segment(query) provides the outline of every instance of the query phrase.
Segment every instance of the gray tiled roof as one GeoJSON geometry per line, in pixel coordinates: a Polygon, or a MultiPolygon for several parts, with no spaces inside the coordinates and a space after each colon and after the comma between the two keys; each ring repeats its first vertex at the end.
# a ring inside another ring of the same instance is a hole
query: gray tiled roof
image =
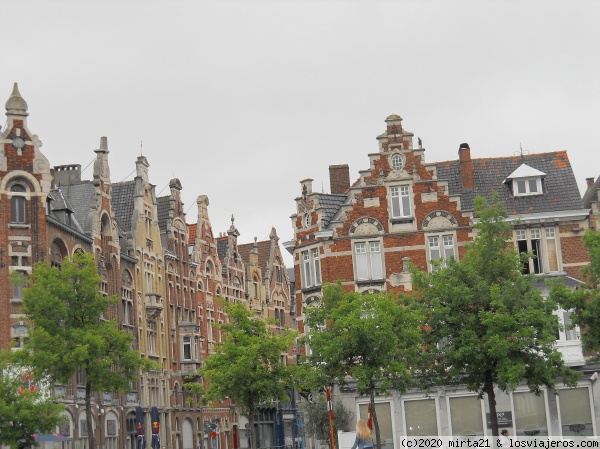
{"type": "Polygon", "coordinates": [[[51,190],[48,195],[50,200],[49,207],[49,214],[66,226],[70,227],[80,233],[84,232],[77,220],[72,207],[60,188],[51,190]]]}
{"type": "Polygon", "coordinates": [[[331,221],[335,215],[347,198],[347,194],[316,194],[315,196],[317,197],[319,206],[322,208],[322,219],[324,227],[328,226],[331,221]]]}
{"type": "Polygon", "coordinates": [[[167,227],[167,222],[169,217],[168,212],[169,208],[170,196],[165,196],[157,198],[157,210],[159,227],[162,232],[166,231],[167,227]]]}
{"type": "Polygon", "coordinates": [[[520,214],[582,209],[583,205],[575,178],[565,151],[546,153],[499,158],[479,159],[473,159],[473,180],[474,188],[468,189],[463,187],[460,173],[458,160],[437,163],[437,179],[448,181],[450,195],[460,195],[462,210],[473,210],[475,196],[483,196],[490,200],[494,192],[498,192],[510,214],[520,214]],[[547,174],[542,181],[544,194],[519,197],[514,197],[509,183],[502,183],[506,178],[522,164],[524,163],[547,174]]]}
{"type": "Polygon", "coordinates": [[[220,238],[216,240],[217,246],[217,251],[219,259],[224,260],[227,254],[228,244],[228,239],[226,238],[220,238]]]}
{"type": "Polygon", "coordinates": [[[74,183],[69,185],[61,186],[61,189],[66,199],[72,207],[77,221],[79,223],[85,234],[90,235],[92,230],[91,227],[92,223],[87,223],[87,218],[90,211],[90,206],[95,200],[95,186],[89,181],[81,181],[83,182],[74,183]]]}
{"type": "Polygon", "coordinates": [[[135,181],[126,181],[128,182],[123,182],[112,184],[112,196],[111,203],[114,215],[114,217],[121,228],[126,231],[131,230],[131,220],[133,213],[134,205],[135,181]]]}

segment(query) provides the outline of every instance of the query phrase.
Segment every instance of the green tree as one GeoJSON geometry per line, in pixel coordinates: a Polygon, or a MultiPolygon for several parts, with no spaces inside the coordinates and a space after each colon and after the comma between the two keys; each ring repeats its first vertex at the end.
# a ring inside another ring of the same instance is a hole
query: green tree
{"type": "Polygon", "coordinates": [[[550,297],[561,305],[564,309],[573,311],[571,318],[573,326],[579,326],[582,331],[582,344],[584,349],[590,351],[600,351],[600,345],[600,233],[589,228],[583,236],[584,245],[589,252],[591,264],[582,270],[586,282],[575,290],[570,289],[560,282],[553,283],[551,290],[550,297]]]}
{"type": "Polygon", "coordinates": [[[495,392],[494,385],[504,392],[515,389],[524,380],[532,392],[539,394],[542,385],[554,390],[557,377],[561,377],[567,385],[575,385],[578,374],[566,366],[559,351],[555,347],[556,335],[559,329],[558,317],[552,313],[558,308],[556,302],[551,299],[544,300],[540,291],[533,286],[531,276],[521,274],[522,263],[514,247],[507,243],[512,235],[512,226],[506,221],[507,213],[496,197],[490,206],[481,196],[475,202],[477,236],[468,247],[463,259],[446,261],[447,266],[428,273],[413,270],[413,286],[426,311],[425,339],[428,351],[432,358],[427,368],[431,378],[441,385],[465,384],[468,389],[488,398],[493,435],[498,435],[495,392]]]}
{"type": "Polygon", "coordinates": [[[253,313],[240,303],[233,304],[225,303],[224,307],[230,321],[220,326],[224,333],[222,342],[218,345],[215,353],[206,358],[204,366],[197,373],[205,379],[206,384],[192,383],[185,384],[192,392],[200,394],[208,401],[231,398],[249,418],[251,449],[256,449],[256,440],[254,432],[254,415],[258,405],[265,401],[278,400],[288,400],[286,389],[293,387],[294,367],[281,364],[281,356],[293,346],[296,336],[294,332],[287,331],[281,334],[274,334],[263,320],[253,319],[253,313]]]}
{"type": "Polygon", "coordinates": [[[0,444],[9,446],[13,449],[20,449],[33,446],[36,432],[50,433],[61,423],[63,418],[60,413],[64,408],[62,404],[54,403],[50,397],[45,396],[43,390],[37,388],[32,391],[30,388],[23,388],[24,381],[15,369],[11,369],[4,365],[0,369],[0,444]]]}
{"type": "Polygon", "coordinates": [[[23,311],[31,325],[28,338],[22,350],[13,353],[15,359],[26,366],[30,366],[35,378],[46,378],[51,381],[66,384],[75,373],[81,371],[84,377],[85,389],[86,419],[91,448],[96,448],[91,409],[92,392],[111,391],[125,391],[130,388],[130,382],[135,380],[140,369],[147,370],[154,366],[152,362],[140,358],[138,352],[132,349],[134,336],[118,330],[115,322],[105,319],[104,315],[110,307],[119,302],[117,297],[103,295],[100,290],[101,280],[92,255],[77,254],[71,259],[65,259],[60,269],[45,262],[36,263],[30,281],[30,287],[24,290],[23,311]]]}
{"type": "MultiPolygon", "coordinates": [[[[303,402],[301,407],[304,411],[306,433],[313,435],[319,440],[326,443],[326,448],[331,448],[331,440],[329,412],[327,404],[326,397],[322,394],[318,394],[313,402],[303,402]]],[[[350,421],[353,417],[353,413],[343,405],[341,401],[332,400],[333,404],[334,428],[338,430],[348,431],[350,421]]],[[[339,447],[337,439],[337,431],[335,434],[336,443],[336,447],[339,447]]]]}
{"type": "Polygon", "coordinates": [[[357,393],[370,398],[376,444],[381,448],[381,440],[374,399],[376,393],[387,394],[393,389],[404,392],[416,384],[411,368],[421,361],[423,351],[420,328],[422,320],[411,297],[407,295],[395,297],[391,294],[377,293],[364,295],[354,292],[344,292],[339,284],[325,286],[322,299],[307,311],[306,324],[310,330],[305,341],[310,347],[311,354],[306,358],[310,365],[321,372],[323,379],[343,385],[347,383],[347,375],[356,381],[357,393]]]}

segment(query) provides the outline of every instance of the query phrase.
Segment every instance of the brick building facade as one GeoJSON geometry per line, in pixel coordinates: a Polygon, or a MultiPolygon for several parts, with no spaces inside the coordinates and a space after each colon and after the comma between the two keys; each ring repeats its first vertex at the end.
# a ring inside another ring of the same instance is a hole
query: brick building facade
{"type": "MultiPolygon", "coordinates": [[[[117,322],[118,328],[135,336],[134,347],[144,357],[155,361],[160,369],[142,374],[127,393],[99,392],[94,395],[92,412],[98,446],[104,449],[136,448],[135,410],[139,405],[144,412],[146,425],[146,445],[150,444],[150,407],[157,407],[161,425],[160,444],[170,449],[234,449],[245,446],[245,440],[240,438],[238,409],[227,401],[204,406],[184,388],[185,377],[194,374],[222,337],[217,325],[228,318],[216,299],[220,297],[250,305],[249,286],[246,279],[247,264],[237,251],[238,230],[231,224],[223,256],[219,254],[219,239],[214,237],[208,214],[208,197],[198,196],[198,215],[195,223],[187,224],[181,197],[182,185],[178,179],[170,180],[168,196],[158,197],[150,180],[148,159],[142,155],[135,160],[136,174],[133,181],[111,183],[107,138],[103,137],[97,150],[91,180],[82,179],[81,165],[76,164],[51,167],[47,158],[40,152],[41,142],[27,127],[28,106],[15,84],[12,94],[6,104],[7,125],[0,135],[0,349],[18,348],[27,336],[28,324],[20,312],[22,288],[10,284],[11,273],[18,270],[28,277],[37,261],[48,260],[57,265],[76,251],[93,253],[102,279],[102,292],[120,297],[120,303],[104,314],[117,322]],[[213,431],[217,437],[208,439],[213,431]]],[[[68,423],[56,431],[65,439],[63,449],[86,448],[87,441],[82,378],[75,375],[68,385],[52,385],[53,392],[64,405],[68,423]]],[[[290,323],[289,290],[285,295],[284,322],[290,323]]],[[[286,272],[280,257],[281,271],[286,272]]]]}
{"type": "MultiPolygon", "coordinates": [[[[293,255],[298,327],[304,333],[304,310],[322,295],[322,283],[340,282],[346,291],[367,292],[379,291],[400,292],[412,290],[409,263],[423,270],[433,270],[449,258],[463,258],[466,244],[474,238],[474,198],[480,194],[490,200],[496,192],[509,211],[509,220],[514,224],[513,243],[519,252],[532,252],[537,256],[524,263],[523,272],[539,274],[540,278],[561,277],[570,285],[577,286],[580,270],[590,262],[580,238],[585,230],[595,225],[589,203],[584,206],[565,151],[484,159],[472,158],[469,144],[460,144],[457,159],[440,162],[427,162],[420,138],[417,146],[413,146],[413,134],[404,130],[401,116],[391,115],[385,119],[386,130],[377,137],[379,151],[369,154],[368,168],[359,172],[359,178],[351,185],[347,165],[330,165],[330,193],[314,193],[311,179],[302,180],[295,213],[291,216],[295,239],[283,244],[293,255]]],[[[410,435],[411,418],[404,413],[418,403],[409,401],[424,395],[415,391],[412,396],[377,399],[389,426],[386,444],[392,444],[396,435],[410,435]]],[[[434,434],[444,435],[457,434],[463,429],[452,428],[451,403],[439,396],[433,401],[419,404],[434,434]]],[[[560,332],[556,344],[567,363],[585,371],[585,363],[576,329],[560,332]]],[[[552,435],[569,433],[568,428],[552,421],[561,411],[546,405],[545,427],[552,435]]],[[[366,413],[366,403],[351,392],[338,392],[350,408],[355,408],[358,418],[366,413]]],[[[588,375],[583,377],[580,393],[588,398],[586,409],[595,430],[591,384],[588,375]]],[[[503,397],[499,410],[510,407],[514,411],[515,401],[503,397]]],[[[557,311],[561,322],[569,322],[569,312],[557,311]]],[[[513,430],[522,433],[520,417],[513,430]]],[[[476,434],[484,434],[487,430],[482,423],[476,434]]],[[[457,396],[468,396],[468,391],[455,391],[457,396]]],[[[533,403],[534,399],[523,395],[524,400],[533,403]]],[[[542,280],[540,286],[546,295],[547,290],[542,280]]],[[[485,414],[485,406],[482,402],[480,411],[485,414]]],[[[547,393],[547,403],[553,400],[547,393]]]]}

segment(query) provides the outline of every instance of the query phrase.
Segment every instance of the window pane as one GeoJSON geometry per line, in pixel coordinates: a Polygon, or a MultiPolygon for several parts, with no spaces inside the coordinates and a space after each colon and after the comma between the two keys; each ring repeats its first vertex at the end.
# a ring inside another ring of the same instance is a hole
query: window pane
{"type": "Polygon", "coordinates": [[[574,388],[559,390],[559,405],[563,436],[593,436],[593,430],[588,388],[574,388]]]}
{"type": "Polygon", "coordinates": [[[516,183],[517,189],[517,193],[521,194],[526,193],[526,184],[524,180],[518,180],[516,183]]]}
{"type": "Polygon", "coordinates": [[[392,192],[391,204],[392,202],[392,217],[400,217],[402,214],[400,206],[400,199],[398,196],[394,196],[392,192]]]}
{"type": "Polygon", "coordinates": [[[452,435],[473,436],[483,436],[483,426],[481,406],[481,401],[475,396],[466,396],[464,397],[455,397],[449,398],[451,419],[452,435]]]}
{"type": "Polygon", "coordinates": [[[356,253],[356,264],[357,280],[364,280],[369,279],[368,272],[368,262],[366,253],[356,253]]]}
{"type": "Polygon", "coordinates": [[[558,271],[558,261],[557,246],[555,236],[555,232],[554,228],[546,228],[545,231],[547,252],[548,262],[548,268],[550,272],[558,271]]]}
{"type": "MultiPolygon", "coordinates": [[[[375,411],[379,426],[382,443],[382,449],[393,449],[393,438],[391,414],[391,406],[389,402],[384,402],[382,403],[375,403],[375,411]]],[[[361,419],[368,420],[368,404],[359,404],[359,418],[361,419]]],[[[375,439],[375,432],[373,432],[373,439],[375,439]]]]}
{"type": "Polygon", "coordinates": [[[532,193],[536,192],[538,191],[537,186],[537,181],[536,179],[532,179],[528,181],[529,185],[529,192],[532,193]]]}
{"type": "Polygon", "coordinates": [[[516,434],[523,436],[548,436],[548,432],[545,408],[544,395],[537,396],[533,393],[529,392],[513,393],[513,399],[515,412],[516,434]]]}
{"type": "Polygon", "coordinates": [[[371,254],[372,279],[384,279],[383,270],[383,266],[381,254],[380,252],[375,252],[371,254]]]}
{"type": "Polygon", "coordinates": [[[565,326],[565,339],[568,341],[577,340],[576,328],[568,328],[572,326],[572,322],[571,318],[572,312],[570,311],[564,311],[563,314],[563,322],[565,326]]]}
{"type": "Polygon", "coordinates": [[[438,435],[437,420],[435,400],[431,399],[429,400],[423,400],[405,401],[404,406],[406,422],[406,436],[417,436],[438,435]]]}

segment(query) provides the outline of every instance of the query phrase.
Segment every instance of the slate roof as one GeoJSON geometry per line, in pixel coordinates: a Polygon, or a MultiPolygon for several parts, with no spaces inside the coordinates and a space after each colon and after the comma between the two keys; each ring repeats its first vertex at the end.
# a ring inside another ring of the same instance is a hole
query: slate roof
{"type": "Polygon", "coordinates": [[[131,230],[131,220],[134,208],[135,181],[128,181],[119,183],[112,184],[112,197],[111,201],[114,217],[121,228],[126,231],[131,230]]]}
{"type": "MultiPolygon", "coordinates": [[[[269,260],[270,254],[271,244],[271,240],[257,242],[258,248],[258,264],[264,276],[266,272],[269,260]]],[[[248,265],[250,257],[251,250],[253,249],[254,243],[250,243],[246,244],[238,245],[238,252],[242,258],[248,265]]]]}
{"type": "Polygon", "coordinates": [[[448,181],[450,195],[460,195],[462,210],[467,211],[473,210],[475,197],[479,195],[484,196],[490,201],[494,192],[498,192],[510,214],[521,214],[583,209],[583,205],[576,180],[570,165],[566,151],[552,152],[519,156],[496,158],[472,159],[473,165],[473,180],[474,188],[468,189],[463,187],[460,172],[460,162],[456,160],[436,163],[437,169],[437,179],[448,181]],[[520,197],[513,197],[511,184],[502,182],[519,167],[523,162],[532,167],[547,174],[542,180],[544,195],[532,195],[520,197]]]}
{"type": "Polygon", "coordinates": [[[157,198],[157,211],[159,227],[161,231],[166,231],[167,226],[166,226],[168,219],[168,212],[169,208],[170,196],[165,196],[157,198]]]}
{"type": "Polygon", "coordinates": [[[318,198],[318,205],[323,209],[322,215],[323,227],[327,227],[335,215],[347,198],[347,194],[318,194],[314,195],[318,198]]]}
{"type": "Polygon", "coordinates": [[[83,231],[74,214],[74,210],[60,188],[58,188],[50,191],[48,196],[50,200],[49,205],[49,214],[66,226],[72,228],[78,232],[83,234],[83,231]],[[71,217],[70,221],[68,218],[69,214],[71,217]]]}
{"type": "Polygon", "coordinates": [[[84,233],[90,235],[92,230],[91,225],[87,223],[87,219],[90,208],[90,204],[95,201],[95,186],[89,181],[83,181],[60,187],[66,199],[72,207],[75,215],[75,218],[82,228],[84,233]]]}
{"type": "Polygon", "coordinates": [[[224,237],[220,237],[216,240],[217,246],[217,252],[219,259],[224,260],[227,254],[228,242],[228,238],[229,237],[225,236],[224,237]]]}

